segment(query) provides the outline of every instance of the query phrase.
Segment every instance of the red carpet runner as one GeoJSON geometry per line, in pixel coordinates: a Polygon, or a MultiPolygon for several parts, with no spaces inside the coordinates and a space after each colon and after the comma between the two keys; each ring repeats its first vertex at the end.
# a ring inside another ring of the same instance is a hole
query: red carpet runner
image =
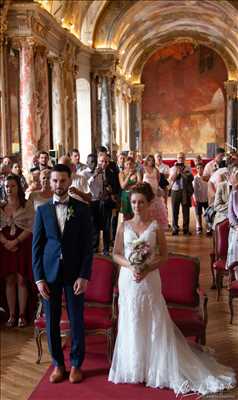
{"type": "MultiPolygon", "coordinates": [[[[108,373],[108,363],[106,357],[106,347],[101,338],[91,337],[87,339],[87,352],[85,361],[83,365],[84,381],[79,384],[70,384],[66,379],[63,383],[57,384],[50,384],[48,380],[51,372],[53,368],[50,367],[28,400],[183,400],[197,400],[199,395],[176,396],[173,391],[147,388],[141,384],[132,385],[130,384],[112,384],[107,381],[108,373]]],[[[65,356],[67,367],[69,367],[68,356],[68,349],[67,347],[65,356]]]]}

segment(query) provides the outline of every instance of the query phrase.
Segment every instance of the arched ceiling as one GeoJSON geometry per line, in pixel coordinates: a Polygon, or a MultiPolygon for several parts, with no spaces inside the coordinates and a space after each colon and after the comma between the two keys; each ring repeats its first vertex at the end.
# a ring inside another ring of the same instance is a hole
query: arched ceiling
{"type": "Polygon", "coordinates": [[[118,50],[120,65],[120,70],[130,81],[139,83],[144,64],[157,49],[179,42],[190,42],[210,47],[222,57],[227,67],[229,79],[238,79],[238,0],[202,0],[96,0],[92,1],[58,0],[35,0],[43,6],[61,23],[73,33],[86,45],[98,49],[111,49],[118,50]]]}

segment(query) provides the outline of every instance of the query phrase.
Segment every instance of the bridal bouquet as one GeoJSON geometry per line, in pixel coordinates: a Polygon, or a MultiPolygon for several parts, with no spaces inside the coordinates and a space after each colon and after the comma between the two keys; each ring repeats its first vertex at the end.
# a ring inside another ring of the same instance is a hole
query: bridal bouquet
{"type": "Polygon", "coordinates": [[[130,254],[129,255],[128,259],[131,265],[133,265],[137,273],[143,272],[146,268],[146,262],[151,254],[150,245],[145,241],[139,239],[132,241],[132,250],[130,254]]]}

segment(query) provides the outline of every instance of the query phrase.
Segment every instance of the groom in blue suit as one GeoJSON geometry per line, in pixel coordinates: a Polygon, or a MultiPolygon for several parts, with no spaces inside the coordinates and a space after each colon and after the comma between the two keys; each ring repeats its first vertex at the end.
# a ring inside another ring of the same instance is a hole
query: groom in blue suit
{"type": "Polygon", "coordinates": [[[69,379],[72,384],[82,381],[82,374],[80,368],[83,361],[85,352],[83,311],[84,303],[84,293],[87,287],[87,283],[90,278],[93,253],[92,248],[92,240],[90,212],[88,206],[69,196],[68,191],[71,184],[71,172],[68,166],[57,163],[51,171],[51,186],[53,193],[53,198],[37,209],[33,234],[33,273],[39,291],[43,299],[46,318],[47,333],[49,350],[53,361],[54,369],[50,377],[50,383],[60,383],[65,377],[65,367],[60,335],[60,323],[62,299],[62,290],[64,289],[71,329],[71,368],[69,379]]]}

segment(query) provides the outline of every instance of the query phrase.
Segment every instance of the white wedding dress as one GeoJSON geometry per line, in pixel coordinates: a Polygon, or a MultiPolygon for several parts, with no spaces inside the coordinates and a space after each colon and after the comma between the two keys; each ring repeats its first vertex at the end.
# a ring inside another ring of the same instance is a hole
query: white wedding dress
{"type": "MultiPolygon", "coordinates": [[[[176,394],[184,394],[191,391],[203,394],[213,393],[234,387],[236,383],[235,375],[232,369],[217,363],[213,356],[209,352],[201,351],[197,344],[189,345],[184,337],[172,321],[167,310],[166,304],[161,292],[161,284],[159,270],[151,271],[139,284],[135,282],[129,269],[122,267],[120,271],[119,282],[119,320],[118,333],[111,368],[109,374],[109,381],[116,383],[145,383],[148,387],[173,389],[176,394]]],[[[127,259],[131,251],[131,243],[138,238],[128,220],[124,228],[124,248],[125,256],[127,259]]],[[[156,250],[156,238],[157,222],[153,221],[149,226],[139,237],[141,239],[150,243],[151,249],[156,250]]]]}

